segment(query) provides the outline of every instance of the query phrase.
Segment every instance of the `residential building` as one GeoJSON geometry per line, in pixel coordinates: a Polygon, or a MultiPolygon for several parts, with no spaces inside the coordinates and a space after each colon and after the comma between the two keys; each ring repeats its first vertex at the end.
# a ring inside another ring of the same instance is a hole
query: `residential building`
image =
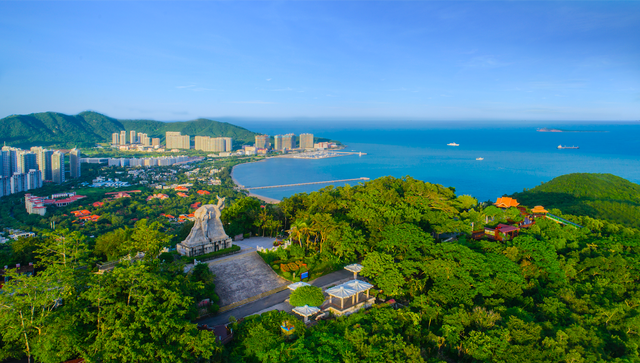
{"type": "Polygon", "coordinates": [[[313,149],[314,147],[314,134],[305,133],[300,135],[299,140],[300,138],[300,149],[313,149]]]}
{"type": "Polygon", "coordinates": [[[44,216],[46,212],[46,208],[44,204],[44,198],[30,195],[32,194],[25,194],[25,206],[28,214],[36,214],[44,216]]]}
{"type": "Polygon", "coordinates": [[[262,148],[268,148],[269,146],[269,136],[267,135],[256,135],[255,138],[255,147],[259,149],[262,148]]]}
{"type": "Polygon", "coordinates": [[[122,130],[119,137],[120,145],[126,145],[127,143],[127,138],[126,131],[124,130],[122,130]]]}
{"type": "Polygon", "coordinates": [[[22,151],[22,150],[18,152],[18,167],[17,172],[22,173],[26,173],[32,169],[38,169],[37,158],[35,153],[28,151],[22,151]]]}
{"type": "Polygon", "coordinates": [[[0,197],[10,195],[11,193],[11,178],[2,176],[0,176],[0,197]]]}
{"type": "Polygon", "coordinates": [[[135,130],[131,130],[130,132],[129,130],[129,142],[130,144],[134,144],[137,143],[136,132],[135,130]]]}
{"type": "Polygon", "coordinates": [[[73,178],[77,178],[81,176],[81,154],[80,150],[79,150],[75,148],[70,151],[70,159],[69,157],[70,165],[70,177],[73,178]]]}
{"type": "Polygon", "coordinates": [[[222,137],[215,138],[211,138],[207,136],[195,136],[195,150],[218,152],[232,151],[232,138],[222,137]]]}
{"type": "Polygon", "coordinates": [[[189,135],[183,135],[179,132],[166,132],[166,149],[190,149],[190,139],[189,135]]]}
{"type": "Polygon", "coordinates": [[[142,145],[143,146],[147,147],[151,146],[151,140],[146,133],[139,133],[139,141],[142,145]]]}
{"type": "Polygon", "coordinates": [[[65,158],[64,153],[59,151],[55,151],[52,156],[52,181],[59,184],[63,183],[65,180],[65,158]]]}
{"type": "Polygon", "coordinates": [[[25,190],[25,174],[18,173],[14,173],[11,177],[10,180],[10,184],[11,194],[17,193],[21,192],[25,190]]]}
{"type": "Polygon", "coordinates": [[[274,136],[275,144],[275,150],[280,151],[290,150],[293,149],[294,145],[294,134],[290,133],[291,134],[282,135],[278,135],[274,136]]]}
{"type": "Polygon", "coordinates": [[[7,146],[2,147],[3,171],[3,176],[7,177],[11,177],[14,173],[18,171],[18,153],[19,149],[7,146]]]}
{"type": "Polygon", "coordinates": [[[25,175],[26,177],[24,181],[25,185],[24,190],[29,190],[38,188],[42,187],[43,183],[42,178],[42,172],[39,170],[32,169],[27,173],[25,175]]]}
{"type": "Polygon", "coordinates": [[[152,146],[154,147],[158,146],[159,148],[160,144],[160,138],[152,138],[152,146]]]}
{"type": "Polygon", "coordinates": [[[38,168],[42,173],[42,180],[51,180],[52,176],[51,161],[51,157],[53,154],[53,150],[48,150],[41,147],[32,147],[31,150],[36,153],[36,156],[38,168]]]}
{"type": "Polygon", "coordinates": [[[118,145],[119,143],[119,138],[120,134],[118,133],[112,133],[112,140],[111,144],[114,145],[118,145]]]}

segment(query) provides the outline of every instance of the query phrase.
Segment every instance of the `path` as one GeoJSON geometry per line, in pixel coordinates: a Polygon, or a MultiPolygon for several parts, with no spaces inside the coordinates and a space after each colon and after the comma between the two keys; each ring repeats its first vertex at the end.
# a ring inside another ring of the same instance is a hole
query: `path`
{"type": "MultiPolygon", "coordinates": [[[[256,301],[246,304],[232,310],[227,311],[215,316],[196,321],[201,324],[207,324],[210,326],[229,323],[229,317],[241,318],[268,309],[285,301],[289,297],[290,291],[287,289],[273,294],[256,301]]],[[[312,285],[320,287],[325,287],[329,285],[340,283],[353,278],[353,273],[345,270],[341,270],[320,277],[310,282],[312,285]]]]}

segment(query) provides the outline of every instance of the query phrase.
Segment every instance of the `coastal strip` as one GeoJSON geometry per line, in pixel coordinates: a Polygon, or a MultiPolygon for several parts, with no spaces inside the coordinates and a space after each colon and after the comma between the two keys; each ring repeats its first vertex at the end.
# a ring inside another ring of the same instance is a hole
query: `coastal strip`
{"type": "MultiPolygon", "coordinates": [[[[254,197],[263,201],[270,204],[277,204],[281,202],[281,200],[264,196],[250,192],[249,193],[249,197],[254,197]]],[[[234,174],[234,170],[232,169],[230,174],[233,181],[237,188],[245,190],[237,180],[235,179],[234,174]]]]}

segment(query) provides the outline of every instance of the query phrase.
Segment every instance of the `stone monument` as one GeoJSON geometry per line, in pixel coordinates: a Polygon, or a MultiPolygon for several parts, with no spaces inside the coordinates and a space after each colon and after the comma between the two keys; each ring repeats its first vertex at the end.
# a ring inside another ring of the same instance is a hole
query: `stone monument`
{"type": "Polygon", "coordinates": [[[177,245],[177,250],[181,255],[190,257],[197,256],[220,250],[226,248],[231,247],[232,241],[226,233],[220,220],[221,212],[223,208],[224,198],[217,197],[218,201],[216,205],[212,204],[204,205],[197,209],[194,215],[195,219],[195,223],[186,239],[177,245]]]}

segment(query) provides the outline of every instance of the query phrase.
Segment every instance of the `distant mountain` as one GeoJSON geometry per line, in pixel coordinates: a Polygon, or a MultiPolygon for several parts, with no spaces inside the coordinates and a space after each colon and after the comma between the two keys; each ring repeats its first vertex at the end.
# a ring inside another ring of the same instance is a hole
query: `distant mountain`
{"type": "Polygon", "coordinates": [[[543,205],[546,209],[557,208],[568,214],[588,216],[601,219],[607,219],[611,221],[633,227],[640,228],[640,185],[636,184],[617,176],[610,174],[575,173],[560,176],[546,183],[521,193],[515,193],[512,197],[516,198],[520,203],[528,206],[543,205]]]}
{"type": "Polygon", "coordinates": [[[83,147],[93,146],[97,143],[110,142],[112,133],[124,130],[146,133],[151,137],[158,137],[164,140],[166,131],[178,131],[189,136],[232,137],[236,145],[253,142],[256,134],[244,128],[227,123],[204,119],[181,122],[163,122],[151,120],[119,120],[95,112],[87,111],[74,115],[69,115],[53,112],[36,113],[27,115],[14,115],[6,117],[0,120],[0,144],[24,147],[38,145],[38,146],[83,147]]]}

